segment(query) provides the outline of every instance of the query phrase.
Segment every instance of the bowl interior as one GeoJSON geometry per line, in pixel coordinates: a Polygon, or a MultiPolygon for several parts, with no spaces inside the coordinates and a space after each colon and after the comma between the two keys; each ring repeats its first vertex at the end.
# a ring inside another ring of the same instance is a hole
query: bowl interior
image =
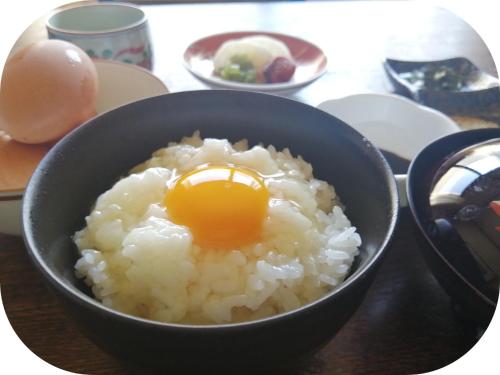
{"type": "Polygon", "coordinates": [[[39,165],[26,190],[23,205],[23,222],[25,239],[34,261],[52,284],[70,294],[94,303],[85,293],[81,283],[74,276],[73,268],[78,252],[70,237],[84,225],[85,219],[97,197],[109,188],[132,167],[149,158],[153,151],[200,129],[202,137],[226,138],[234,142],[246,137],[250,144],[274,145],[278,149],[289,148],[294,156],[300,155],[313,166],[315,177],[332,183],[346,208],[346,213],[360,233],[363,240],[361,253],[350,277],[339,289],[361,276],[370,265],[378,259],[389,240],[397,220],[398,200],[394,179],[384,158],[376,148],[353,129],[327,113],[301,103],[271,95],[225,90],[208,90],[163,95],[132,103],[98,116],[68,135],[53,148],[39,165]]]}
{"type": "Polygon", "coordinates": [[[47,25],[50,29],[64,33],[98,33],[125,30],[136,26],[145,20],[144,12],[140,8],[125,4],[87,4],[60,10],[50,17],[47,22],[47,25]]]}

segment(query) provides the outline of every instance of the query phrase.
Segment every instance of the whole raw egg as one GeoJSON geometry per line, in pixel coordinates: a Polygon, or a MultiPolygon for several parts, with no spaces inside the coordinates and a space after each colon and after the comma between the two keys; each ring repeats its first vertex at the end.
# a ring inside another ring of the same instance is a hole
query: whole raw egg
{"type": "Polygon", "coordinates": [[[15,140],[25,143],[42,143],[57,140],[95,114],[98,80],[96,69],[93,62],[85,52],[71,43],[59,40],[44,40],[27,46],[11,55],[6,62],[2,76],[0,91],[0,128],[6,132],[15,140]]]}

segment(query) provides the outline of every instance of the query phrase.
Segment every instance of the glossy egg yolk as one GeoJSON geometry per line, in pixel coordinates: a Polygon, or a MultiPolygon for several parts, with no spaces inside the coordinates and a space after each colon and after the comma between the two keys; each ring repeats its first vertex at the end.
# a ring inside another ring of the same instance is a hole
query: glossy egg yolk
{"type": "Polygon", "coordinates": [[[267,212],[269,194],[262,178],[255,172],[249,169],[232,166],[204,166],[181,176],[169,189],[165,197],[165,203],[170,219],[177,224],[187,226],[193,234],[194,242],[203,248],[226,249],[232,249],[251,244],[259,240],[263,222],[267,212]]]}

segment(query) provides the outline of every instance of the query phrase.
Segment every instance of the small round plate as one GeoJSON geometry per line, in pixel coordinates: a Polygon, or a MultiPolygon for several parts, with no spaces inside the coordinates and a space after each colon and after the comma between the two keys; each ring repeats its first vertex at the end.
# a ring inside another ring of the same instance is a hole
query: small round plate
{"type": "Polygon", "coordinates": [[[123,63],[111,60],[95,59],[94,61],[99,78],[99,91],[97,99],[97,113],[99,114],[122,105],[145,98],[164,94],[168,93],[168,90],[163,82],[149,71],[136,65],[123,63]]]}
{"type": "MultiPolygon", "coordinates": [[[[19,206],[24,189],[30,177],[40,161],[51,148],[51,144],[28,145],[16,142],[0,130],[0,233],[20,234],[19,206]]],[[[134,65],[108,60],[94,60],[99,79],[99,89],[97,97],[96,110],[99,114],[128,103],[149,97],[168,93],[168,89],[160,79],[147,70],[134,65]]]]}
{"type": "Polygon", "coordinates": [[[362,134],[380,149],[391,152],[407,160],[412,160],[420,150],[436,139],[446,135],[460,131],[459,127],[451,118],[436,110],[418,104],[399,95],[368,93],[366,94],[358,94],[330,100],[320,103],[318,108],[342,120],[362,134]]]}
{"type": "Polygon", "coordinates": [[[313,44],[302,39],[278,33],[254,31],[240,31],[213,35],[198,40],[191,44],[186,50],[184,54],[184,65],[193,75],[209,84],[222,87],[245,90],[266,91],[280,91],[300,87],[310,83],[319,77],[325,72],[327,64],[327,58],[321,49],[313,44]],[[268,83],[257,84],[236,82],[222,79],[214,75],[213,70],[213,57],[220,46],[226,41],[255,35],[265,35],[279,40],[287,45],[296,64],[296,70],[294,75],[289,82],[279,83],[268,83]]]}

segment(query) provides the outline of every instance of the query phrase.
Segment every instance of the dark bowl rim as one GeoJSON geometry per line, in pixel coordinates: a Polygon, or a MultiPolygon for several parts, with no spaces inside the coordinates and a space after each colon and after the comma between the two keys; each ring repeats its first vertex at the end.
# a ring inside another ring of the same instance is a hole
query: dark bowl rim
{"type": "Polygon", "coordinates": [[[485,302],[492,307],[496,309],[497,304],[488,297],[466,279],[461,272],[448,261],[439,250],[435,243],[429,236],[422,224],[422,220],[420,210],[416,207],[414,197],[414,191],[419,190],[413,186],[415,185],[413,181],[415,173],[414,170],[421,162],[420,160],[422,156],[427,154],[430,149],[434,149],[444,142],[448,142],[450,138],[459,137],[464,137],[471,133],[478,133],[482,132],[486,133],[491,132],[493,135],[496,131],[500,137],[500,128],[485,128],[481,129],[474,129],[446,135],[436,140],[422,149],[418,155],[413,159],[408,169],[407,188],[408,205],[411,211],[414,221],[417,226],[420,233],[424,238],[426,243],[429,245],[433,252],[454,276],[456,280],[458,280],[472,291],[485,302]]]}
{"type": "Polygon", "coordinates": [[[129,103],[94,117],[89,120],[69,133],[53,146],[38,165],[28,183],[22,201],[22,231],[26,249],[32,261],[52,287],[78,305],[92,310],[98,314],[103,314],[122,321],[165,330],[211,331],[252,329],[259,326],[265,327],[318,309],[338,296],[348,292],[348,289],[359,283],[368,276],[369,271],[377,267],[386,251],[392,239],[399,220],[400,203],[395,178],[385,157],[375,146],[371,147],[378,156],[387,178],[390,200],[392,204],[390,222],[383,241],[372,257],[362,268],[355,271],[337,287],[320,298],[291,311],[285,312],[261,319],[235,323],[211,324],[200,325],[171,323],[142,318],[113,309],[103,305],[102,303],[78,290],[74,290],[60,280],[41,257],[40,252],[34,237],[29,213],[32,200],[37,194],[35,189],[38,180],[43,179],[43,171],[48,167],[53,156],[70,141],[82,132],[92,131],[100,127],[91,125],[101,119],[126,107],[139,105],[142,103],[173,95],[179,96],[204,95],[211,92],[228,92],[232,95],[259,96],[266,96],[271,100],[277,100],[297,106],[302,106],[304,110],[317,111],[319,115],[332,118],[346,126],[349,126],[333,116],[310,105],[274,94],[227,89],[219,89],[215,90],[198,90],[169,93],[129,103]]]}

